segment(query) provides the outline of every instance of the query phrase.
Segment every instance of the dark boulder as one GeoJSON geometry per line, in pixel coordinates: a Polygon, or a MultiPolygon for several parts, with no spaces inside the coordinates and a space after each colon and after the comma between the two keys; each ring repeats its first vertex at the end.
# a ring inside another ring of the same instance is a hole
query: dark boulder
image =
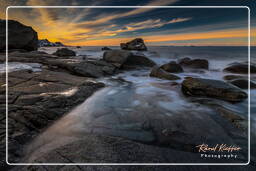
{"type": "Polygon", "coordinates": [[[145,56],[141,55],[134,54],[128,51],[124,50],[108,50],[104,52],[103,56],[103,60],[104,60],[107,62],[111,63],[117,67],[120,68],[125,65],[126,67],[129,66],[142,66],[151,67],[155,65],[155,62],[154,62],[145,56]]]}
{"type": "Polygon", "coordinates": [[[183,68],[178,64],[174,61],[173,61],[171,62],[170,62],[161,66],[162,69],[168,72],[174,73],[178,73],[183,72],[183,68]]]}
{"type": "Polygon", "coordinates": [[[105,50],[111,50],[111,48],[105,47],[102,48],[103,52],[105,50]]]}
{"type": "MultiPolygon", "coordinates": [[[[235,79],[234,81],[233,79],[230,83],[240,88],[244,89],[248,89],[248,80],[246,79],[235,79]]],[[[250,81],[250,87],[251,89],[255,89],[256,88],[256,84],[252,81],[250,81]]]]}
{"type": "MultiPolygon", "coordinates": [[[[248,74],[249,69],[248,68],[248,64],[246,63],[235,63],[233,64],[232,64],[224,69],[225,72],[237,73],[244,74],[248,74]]],[[[250,69],[251,71],[249,72],[253,73],[256,73],[256,66],[252,64],[250,64],[250,69]]]]}
{"type": "Polygon", "coordinates": [[[105,51],[103,55],[103,60],[105,60],[107,62],[111,63],[117,67],[119,67],[120,68],[126,61],[128,57],[132,55],[132,53],[128,51],[122,50],[107,50],[109,51],[105,51]]]}
{"type": "Polygon", "coordinates": [[[141,55],[132,55],[130,56],[129,56],[124,64],[125,66],[129,65],[127,66],[139,66],[152,67],[156,65],[156,63],[150,59],[145,56],[141,55]]]}
{"type": "Polygon", "coordinates": [[[126,50],[139,50],[146,51],[147,49],[147,48],[142,38],[137,38],[131,41],[126,43],[122,43],[120,44],[121,48],[121,49],[126,50]]]}
{"type": "Polygon", "coordinates": [[[244,100],[248,95],[239,88],[223,81],[219,80],[213,80],[209,79],[197,78],[187,77],[182,83],[182,90],[184,94],[194,96],[202,96],[216,98],[232,102],[238,102],[244,100]]]}
{"type": "Polygon", "coordinates": [[[72,56],[76,56],[76,53],[73,51],[67,48],[60,48],[62,49],[58,49],[55,53],[52,54],[60,57],[72,56]]]}
{"type": "Polygon", "coordinates": [[[167,72],[162,69],[158,66],[154,66],[151,71],[150,76],[153,77],[162,78],[160,79],[175,80],[179,79],[181,78],[173,74],[167,72]]]}
{"type": "MultiPolygon", "coordinates": [[[[24,25],[17,21],[13,20],[8,20],[8,50],[15,49],[23,49],[27,51],[32,51],[37,50],[38,46],[38,39],[37,32],[31,27],[24,25]]],[[[1,51],[5,50],[6,46],[6,20],[0,20],[0,51],[1,51]]]]}
{"type": "Polygon", "coordinates": [[[185,67],[187,67],[197,69],[207,69],[209,68],[209,64],[207,60],[203,59],[196,59],[184,58],[180,60],[179,63],[181,65],[185,67]]]}

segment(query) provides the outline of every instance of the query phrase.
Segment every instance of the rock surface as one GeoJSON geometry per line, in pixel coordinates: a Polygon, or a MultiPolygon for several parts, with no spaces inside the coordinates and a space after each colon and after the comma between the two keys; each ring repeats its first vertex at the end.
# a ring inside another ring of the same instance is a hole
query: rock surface
{"type": "Polygon", "coordinates": [[[66,46],[60,42],[54,42],[54,43],[49,41],[48,39],[41,39],[43,40],[38,40],[38,47],[57,47],[66,46]]]}
{"type": "MultiPolygon", "coordinates": [[[[8,50],[15,49],[23,49],[27,51],[30,51],[37,50],[38,44],[38,38],[37,33],[33,28],[22,24],[17,21],[13,20],[8,20],[8,50]]],[[[6,47],[5,41],[6,39],[6,20],[0,20],[0,51],[4,51],[6,47]]]]}
{"type": "Polygon", "coordinates": [[[126,43],[122,43],[120,44],[121,48],[121,49],[126,50],[133,50],[146,51],[147,49],[146,45],[145,44],[143,39],[141,38],[137,38],[131,41],[126,43]]]}
{"type": "MultiPolygon", "coordinates": [[[[246,63],[233,63],[235,64],[230,64],[230,66],[226,67],[223,71],[227,72],[236,73],[244,74],[248,74],[249,69],[248,68],[248,64],[246,63]]],[[[250,66],[250,70],[252,71],[249,71],[253,74],[254,73],[256,73],[256,66],[252,64],[250,66]]]]}
{"type": "MultiPolygon", "coordinates": [[[[246,79],[237,79],[230,81],[230,83],[240,88],[244,89],[248,89],[248,80],[246,79]]],[[[255,89],[256,87],[256,83],[255,83],[252,81],[250,81],[250,87],[251,89],[255,89]]]]}
{"type": "Polygon", "coordinates": [[[124,64],[126,66],[139,66],[152,67],[156,65],[156,63],[150,59],[145,56],[141,55],[132,54],[132,55],[128,57],[124,64]]]}
{"type": "Polygon", "coordinates": [[[178,73],[183,72],[183,68],[178,64],[174,61],[173,61],[171,62],[170,62],[161,66],[160,68],[161,68],[166,71],[169,72],[174,73],[178,73]]]}
{"type": "Polygon", "coordinates": [[[107,50],[109,51],[105,51],[103,55],[103,60],[105,60],[107,62],[111,63],[116,66],[119,67],[121,67],[126,61],[128,57],[132,55],[132,53],[128,51],[122,50],[107,50]]]}
{"type": "Polygon", "coordinates": [[[179,64],[185,67],[186,67],[197,69],[207,69],[209,68],[209,64],[207,60],[205,59],[196,59],[184,58],[180,60],[179,59],[179,64]]]}
{"type": "Polygon", "coordinates": [[[167,72],[162,69],[158,66],[154,66],[151,71],[150,76],[153,77],[162,78],[160,79],[175,80],[180,79],[179,77],[173,74],[167,72]]]}
{"type": "Polygon", "coordinates": [[[52,54],[60,57],[75,56],[76,56],[76,53],[73,51],[67,48],[61,48],[59,49],[55,52],[52,54]]]}
{"type": "Polygon", "coordinates": [[[182,90],[184,94],[194,96],[204,96],[208,97],[217,98],[228,101],[233,102],[238,102],[243,100],[247,98],[247,94],[237,87],[223,81],[199,78],[194,78],[190,77],[185,79],[182,83],[182,90]]]}

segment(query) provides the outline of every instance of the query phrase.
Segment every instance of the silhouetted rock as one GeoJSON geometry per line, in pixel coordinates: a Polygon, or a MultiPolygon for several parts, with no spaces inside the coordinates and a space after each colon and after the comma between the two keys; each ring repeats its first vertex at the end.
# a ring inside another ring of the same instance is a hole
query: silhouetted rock
{"type": "Polygon", "coordinates": [[[120,44],[121,48],[121,49],[126,50],[143,50],[143,51],[147,50],[147,48],[145,44],[144,43],[143,39],[141,38],[137,38],[131,41],[126,43],[122,43],[120,44]]]}
{"type": "MultiPolygon", "coordinates": [[[[37,50],[38,44],[38,39],[37,32],[31,27],[24,25],[17,21],[13,20],[8,20],[8,49],[23,49],[28,51],[32,51],[37,50]]],[[[0,20],[0,51],[5,50],[6,46],[6,20],[0,20]]]]}
{"type": "Polygon", "coordinates": [[[102,49],[103,51],[106,50],[112,50],[112,49],[107,47],[103,47],[102,49]]]}
{"type": "Polygon", "coordinates": [[[204,96],[208,97],[217,98],[228,101],[234,102],[238,102],[243,100],[247,98],[247,94],[237,87],[223,81],[219,80],[213,80],[209,79],[197,78],[187,77],[182,83],[182,90],[184,94],[194,96],[204,96]]]}
{"type": "MultiPolygon", "coordinates": [[[[232,64],[224,69],[224,71],[233,73],[248,74],[248,64],[246,63],[236,63],[232,64]]],[[[250,69],[251,71],[249,72],[253,73],[256,73],[256,66],[252,64],[250,64],[250,69]]]]}
{"type": "Polygon", "coordinates": [[[162,69],[168,72],[174,73],[178,73],[183,72],[183,68],[178,64],[174,61],[173,61],[171,62],[170,62],[161,66],[162,69]]]}
{"type": "Polygon", "coordinates": [[[180,79],[179,77],[173,74],[167,72],[162,69],[158,66],[154,66],[151,71],[150,76],[153,77],[162,78],[160,79],[175,80],[180,79]]]}
{"type": "Polygon", "coordinates": [[[187,67],[197,69],[208,69],[209,67],[208,61],[204,59],[196,59],[184,58],[180,60],[179,63],[181,65],[185,67],[187,67]]]}
{"type": "Polygon", "coordinates": [[[52,54],[54,55],[62,57],[71,56],[76,56],[76,53],[73,51],[67,48],[60,48],[62,49],[58,49],[55,53],[52,54]]]}

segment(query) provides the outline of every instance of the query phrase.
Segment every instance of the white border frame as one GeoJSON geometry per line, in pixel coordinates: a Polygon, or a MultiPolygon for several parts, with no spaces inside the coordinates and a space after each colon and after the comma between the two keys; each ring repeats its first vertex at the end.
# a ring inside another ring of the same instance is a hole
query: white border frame
{"type": "Polygon", "coordinates": [[[247,6],[8,6],[6,9],[6,46],[6,100],[6,163],[9,165],[249,165],[250,161],[250,62],[250,8],[247,6]],[[8,71],[8,17],[8,10],[11,8],[126,8],[130,9],[137,8],[171,8],[246,8],[248,11],[248,69],[248,103],[248,161],[245,163],[12,163],[8,162],[8,71]]]}

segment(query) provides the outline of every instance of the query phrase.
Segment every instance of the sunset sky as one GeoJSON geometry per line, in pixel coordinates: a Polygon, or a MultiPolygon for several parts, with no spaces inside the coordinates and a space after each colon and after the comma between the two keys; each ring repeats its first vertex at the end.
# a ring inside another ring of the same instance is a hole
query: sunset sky
{"type": "MultiPolygon", "coordinates": [[[[165,9],[147,8],[119,9],[121,8],[109,9],[83,8],[58,8],[54,9],[44,8],[25,9],[17,8],[10,8],[8,12],[9,19],[17,20],[26,25],[32,26],[38,33],[39,39],[47,39],[54,42],[59,41],[67,45],[102,46],[114,46],[132,39],[133,38],[140,37],[144,39],[147,45],[178,45],[213,46],[247,46],[248,37],[247,39],[248,32],[247,28],[248,22],[248,8],[227,8],[223,9],[209,8],[205,9],[199,8],[194,9],[176,8],[165,9]]],[[[104,0],[100,1],[90,0],[85,1],[81,0],[46,0],[42,1],[36,0],[0,0],[0,18],[5,19],[5,8],[10,5],[14,6],[25,5],[31,6],[40,5],[47,5],[51,6],[62,5],[74,6],[87,5],[159,5],[165,6],[167,5],[174,6],[215,5],[243,5],[250,6],[251,10],[256,10],[253,6],[254,1],[240,0],[236,0],[232,3],[230,0],[212,1],[201,0],[196,1],[180,0],[143,0],[137,1],[125,0],[121,0],[117,2],[113,0],[104,0]]],[[[256,30],[254,26],[255,12],[251,16],[252,23],[251,34],[255,37],[256,30]]]]}

